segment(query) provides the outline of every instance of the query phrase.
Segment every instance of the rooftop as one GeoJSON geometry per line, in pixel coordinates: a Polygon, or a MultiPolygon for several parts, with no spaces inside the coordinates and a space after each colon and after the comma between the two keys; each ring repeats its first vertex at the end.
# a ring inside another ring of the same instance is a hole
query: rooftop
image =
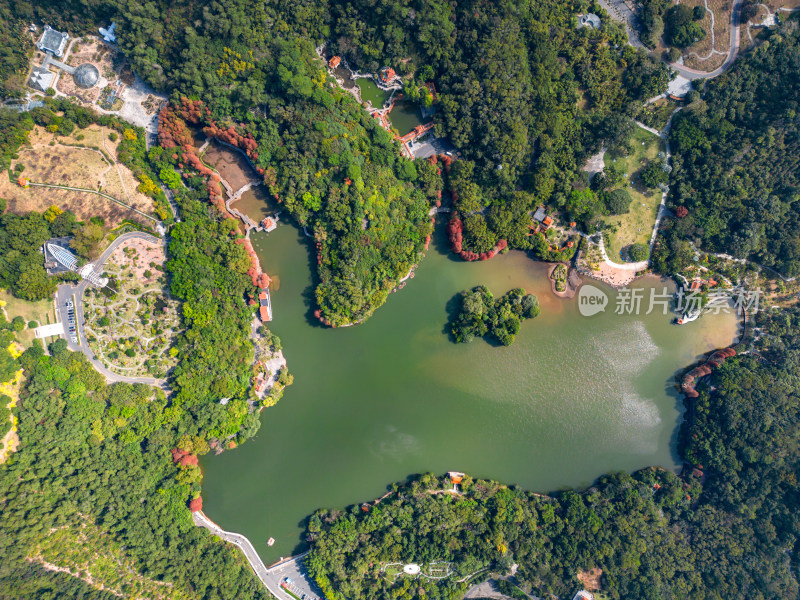
{"type": "Polygon", "coordinates": [[[73,74],[73,78],[77,86],[84,89],[88,89],[96,85],[100,77],[99,71],[96,66],[90,63],[84,63],[75,70],[73,74]]]}
{"type": "Polygon", "coordinates": [[[28,85],[34,89],[43,92],[52,87],[55,77],[54,73],[45,68],[37,66],[32,70],[30,80],[29,78],[28,85]]]}
{"type": "Polygon", "coordinates": [[[396,73],[394,69],[390,67],[382,68],[379,73],[379,77],[382,81],[386,82],[390,82],[396,77],[396,73]]]}
{"type": "Polygon", "coordinates": [[[116,25],[113,21],[108,29],[103,28],[99,28],[99,32],[106,42],[113,43],[116,41],[116,37],[115,30],[116,25]]]}
{"type": "Polygon", "coordinates": [[[36,45],[38,49],[44,52],[49,52],[59,58],[63,56],[64,50],[69,39],[69,35],[65,33],[59,32],[46,25],[40,39],[36,45]]]}
{"type": "Polygon", "coordinates": [[[601,20],[599,16],[590,12],[585,14],[579,15],[578,20],[578,27],[588,27],[594,29],[599,29],[601,26],[601,20]]]}

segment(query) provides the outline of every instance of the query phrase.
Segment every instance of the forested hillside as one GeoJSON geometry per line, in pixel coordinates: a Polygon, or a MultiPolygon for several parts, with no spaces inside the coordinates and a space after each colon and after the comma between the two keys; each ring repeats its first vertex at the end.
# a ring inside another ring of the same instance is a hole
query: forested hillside
{"type": "Polygon", "coordinates": [[[451,485],[428,474],[394,488],[398,491],[365,512],[359,507],[319,511],[309,521],[308,532],[314,539],[308,565],[329,599],[460,598],[467,586],[454,581],[486,567],[503,572],[518,562],[517,579],[537,597],[571,597],[581,586],[577,572],[601,567],[603,591],[614,599],[691,598],[743,598],[782,599],[798,597],[797,546],[800,529],[800,488],[796,476],[800,463],[800,414],[796,400],[800,391],[800,311],[793,309],[764,319],[765,334],[756,352],[728,360],[702,383],[681,433],[681,452],[689,465],[702,464],[705,480],[688,474],[682,478],[658,469],[602,477],[589,490],[546,497],[493,482],[465,480],[462,495],[431,493],[451,485]],[[399,577],[395,582],[380,571],[381,563],[452,561],[456,575],[440,581],[399,577]]]}
{"type": "MultiPolygon", "coordinates": [[[[81,582],[94,580],[117,592],[151,598],[153,590],[164,589],[164,598],[198,598],[263,597],[264,589],[238,551],[215,541],[192,525],[188,505],[199,493],[201,476],[196,457],[209,451],[210,445],[232,447],[258,432],[258,412],[249,406],[254,348],[250,335],[254,309],[245,303],[256,292],[248,273],[251,261],[240,243],[237,222],[221,220],[215,209],[210,210],[207,190],[202,178],[189,178],[175,195],[181,211],[181,222],[173,225],[167,266],[172,294],[181,300],[182,329],[174,347],[180,363],[167,379],[173,394],[168,401],[161,390],[141,385],[107,385],[81,354],[68,351],[63,340],[52,345],[50,358],[37,345],[20,358],[26,377],[18,407],[20,447],[0,469],[0,546],[6,559],[0,569],[0,598],[32,598],[58,592],[59,597],[118,597],[81,582]],[[87,550],[98,544],[79,543],[88,532],[103,541],[98,553],[121,557],[111,569],[87,550]],[[77,577],[45,569],[44,563],[70,569],[77,577]],[[172,448],[187,454],[174,466],[172,448]],[[59,528],[60,542],[52,541],[50,528],[59,528]]],[[[9,213],[0,216],[0,284],[26,300],[51,296],[56,283],[46,276],[38,248],[50,235],[80,234],[82,226],[69,211],[58,215],[50,211],[21,216],[9,213]]],[[[122,133],[125,124],[58,100],[26,114],[10,113],[1,148],[4,156],[12,155],[34,123],[81,128],[96,119],[122,133]]],[[[118,158],[131,167],[142,182],[151,181],[164,165],[160,148],[145,152],[143,130],[129,130],[134,133],[120,145],[118,158]]],[[[162,190],[152,191],[165,204],[162,190]]]]}
{"type": "Polygon", "coordinates": [[[137,595],[137,575],[160,584],[165,598],[263,598],[266,593],[239,552],[192,525],[186,502],[199,491],[200,471],[195,462],[174,464],[169,450],[177,446],[195,455],[209,450],[202,437],[195,436],[161,390],[143,385],[116,384],[109,386],[80,353],[70,352],[62,339],[50,346],[51,357],[44,354],[40,344],[25,352],[19,360],[26,373],[18,407],[20,447],[2,467],[0,482],[0,552],[5,559],[0,564],[0,598],[112,598],[123,592],[128,597],[137,595]],[[98,558],[107,548],[98,544],[78,545],[81,529],[89,525],[111,534],[110,548],[123,547],[112,554],[118,563],[105,564],[98,558]],[[41,555],[41,549],[57,529],[68,541],[41,555]],[[45,570],[45,563],[72,570],[77,576],[45,570]],[[131,563],[135,571],[129,575],[121,564],[131,563]],[[97,584],[109,586],[109,591],[98,591],[97,584]],[[76,552],[86,563],[71,559],[76,552]],[[94,579],[94,587],[82,583],[94,579]]]}
{"type": "MultiPolygon", "coordinates": [[[[343,54],[353,64],[371,69],[390,63],[402,74],[418,74],[429,67],[439,94],[436,131],[452,141],[462,155],[458,172],[451,176],[450,186],[457,199],[455,205],[464,216],[464,249],[481,254],[505,238],[511,247],[532,250],[536,256],[545,258],[546,246],[538,236],[527,236],[530,221],[526,213],[540,203],[570,211],[567,203],[575,186],[584,187],[579,172],[584,159],[604,144],[620,144],[641,101],[662,92],[669,78],[666,68],[626,45],[624,28],[607,18],[601,30],[576,29],[576,14],[588,10],[606,15],[602,7],[586,2],[488,2],[404,1],[375,5],[367,0],[352,0],[334,5],[331,28],[332,50],[343,54]]],[[[604,212],[601,203],[596,203],[577,217],[587,222],[604,212]]]]}
{"type": "Polygon", "coordinates": [[[686,260],[686,241],[696,241],[703,250],[727,253],[773,267],[788,277],[800,273],[800,94],[800,32],[795,21],[790,21],[759,48],[737,61],[729,72],[707,83],[701,99],[694,102],[676,116],[670,137],[674,157],[669,200],[673,208],[685,207],[689,213],[668,230],[666,244],[672,250],[661,254],[660,268],[672,271],[686,260]]]}
{"type": "Polygon", "coordinates": [[[458,210],[465,256],[485,254],[505,239],[511,247],[532,250],[537,257],[554,258],[541,235],[528,236],[528,211],[541,203],[566,210],[587,223],[605,211],[602,201],[573,212],[569,200],[575,186],[586,187],[578,171],[585,157],[603,144],[618,144],[641,101],[662,91],[668,79],[666,68],[624,44],[625,30],[608,18],[602,29],[576,28],[576,14],[587,9],[606,15],[601,7],[585,2],[458,2],[406,0],[385,3],[273,1],[257,5],[239,0],[203,4],[184,0],[170,3],[89,2],[83,9],[97,18],[112,16],[118,23],[119,42],[137,74],[158,89],[202,100],[218,126],[252,136],[258,149],[252,157],[270,191],[314,237],[319,249],[317,303],[323,320],[335,326],[366,319],[419,257],[430,229],[425,214],[443,190],[438,168],[425,162],[404,160],[386,132],[330,80],[313,47],[324,42],[364,72],[391,65],[410,83],[434,83],[438,92],[436,131],[454,144],[464,159],[449,185],[458,210]]]}

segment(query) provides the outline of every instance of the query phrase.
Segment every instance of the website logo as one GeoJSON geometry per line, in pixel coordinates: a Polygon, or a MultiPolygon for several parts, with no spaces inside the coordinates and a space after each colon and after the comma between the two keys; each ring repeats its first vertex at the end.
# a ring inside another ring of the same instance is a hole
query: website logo
{"type": "Polygon", "coordinates": [[[608,305],[608,297],[603,291],[589,284],[585,284],[579,289],[578,300],[578,306],[580,314],[587,317],[592,316],[600,312],[605,311],[608,305]]]}

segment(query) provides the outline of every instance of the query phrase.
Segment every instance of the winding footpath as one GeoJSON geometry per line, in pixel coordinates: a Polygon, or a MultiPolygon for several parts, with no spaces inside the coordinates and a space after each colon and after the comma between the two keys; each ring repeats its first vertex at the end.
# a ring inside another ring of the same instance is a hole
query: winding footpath
{"type": "MultiPolygon", "coordinates": [[[[627,263],[618,263],[613,261],[609,258],[605,249],[604,240],[602,235],[599,236],[599,242],[594,242],[595,235],[589,235],[582,232],[577,232],[591,243],[596,243],[605,264],[612,268],[624,271],[631,271],[635,272],[642,271],[648,268],[650,259],[642,261],[627,263]]],[[[663,129],[659,131],[640,122],[636,121],[636,125],[645,130],[657,136],[665,142],[665,152],[667,164],[669,164],[671,153],[669,143],[669,133],[675,114],[681,110],[679,106],[671,115],[667,123],[663,129]]],[[[651,235],[649,243],[649,251],[651,255],[662,219],[670,212],[666,207],[668,191],[663,191],[656,218],[651,235]]]]}
{"type": "Polygon", "coordinates": [[[705,72],[683,66],[673,62],[671,66],[682,76],[690,80],[715,78],[728,70],[737,57],[739,49],[739,41],[740,33],[739,29],[740,21],[740,11],[742,0],[734,0],[731,10],[730,25],[730,45],[727,57],[721,66],[710,72],[705,72]]]}
{"type": "MultiPolygon", "coordinates": [[[[85,320],[83,301],[83,294],[90,283],[84,279],[78,285],[68,284],[59,285],[56,293],[57,315],[62,324],[68,322],[66,302],[74,297],[76,330],[78,342],[73,342],[70,335],[65,335],[68,347],[72,351],[82,352],[97,371],[105,377],[108,382],[140,383],[160,387],[166,391],[170,391],[165,380],[148,377],[128,377],[111,372],[94,354],[91,350],[86,339],[84,326],[85,320]]],[[[118,246],[131,239],[142,239],[150,243],[166,244],[164,240],[139,231],[124,234],[115,239],[94,263],[96,270],[100,271],[102,266],[118,246]]]]}
{"type": "Polygon", "coordinates": [[[114,202],[138,214],[143,217],[148,219],[156,223],[160,223],[159,219],[137,209],[130,205],[125,203],[120,200],[101,191],[85,188],[75,187],[56,184],[49,184],[29,181],[27,185],[38,187],[42,187],[67,190],[72,191],[91,193],[98,195],[114,202]]]}

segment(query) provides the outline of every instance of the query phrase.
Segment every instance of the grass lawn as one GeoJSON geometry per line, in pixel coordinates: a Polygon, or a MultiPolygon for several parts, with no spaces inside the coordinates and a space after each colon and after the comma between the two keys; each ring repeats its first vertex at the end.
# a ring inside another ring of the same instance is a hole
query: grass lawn
{"type": "Polygon", "coordinates": [[[627,188],[633,199],[629,212],[623,215],[603,217],[606,223],[617,230],[609,233],[610,243],[606,253],[612,261],[621,261],[621,250],[633,243],[649,243],[662,195],[660,190],[649,190],[638,182],[637,175],[647,161],[653,159],[664,149],[662,141],[656,136],[637,126],[630,142],[631,150],[630,155],[613,156],[609,153],[605,154],[604,162],[606,166],[613,164],[617,167],[622,167],[627,175],[626,182],[633,182],[633,186],[627,188]]]}
{"type": "MultiPolygon", "coordinates": [[[[35,336],[33,330],[27,328],[27,323],[31,321],[37,321],[39,325],[47,324],[56,322],[54,304],[52,298],[34,302],[25,301],[14,297],[6,290],[0,290],[0,305],[4,307],[8,318],[10,320],[17,316],[22,316],[26,322],[26,329],[16,333],[17,340],[25,347],[30,347],[35,336]]],[[[52,338],[48,338],[45,343],[52,341],[52,338]]]]}

